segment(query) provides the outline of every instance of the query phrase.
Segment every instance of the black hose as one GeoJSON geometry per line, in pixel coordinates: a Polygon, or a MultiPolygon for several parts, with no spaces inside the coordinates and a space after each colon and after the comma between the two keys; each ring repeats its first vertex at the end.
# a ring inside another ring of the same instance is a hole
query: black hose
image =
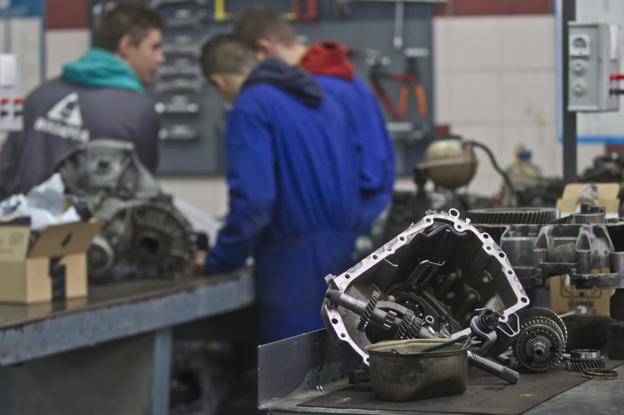
{"type": "Polygon", "coordinates": [[[479,148],[485,152],[489,158],[491,163],[494,168],[502,177],[505,183],[509,188],[511,192],[515,197],[516,191],[507,174],[501,168],[498,164],[492,152],[488,147],[481,143],[474,141],[469,140],[464,142],[474,147],[479,148]]]}

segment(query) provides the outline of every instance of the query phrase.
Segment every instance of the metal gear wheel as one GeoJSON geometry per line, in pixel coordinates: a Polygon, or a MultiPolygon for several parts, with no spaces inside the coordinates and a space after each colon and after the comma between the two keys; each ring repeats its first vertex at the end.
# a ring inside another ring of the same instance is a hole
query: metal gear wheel
{"type": "Polygon", "coordinates": [[[601,354],[599,350],[587,349],[577,349],[570,352],[570,358],[566,363],[566,367],[568,371],[579,372],[583,372],[584,370],[597,369],[606,369],[606,360],[601,354]]]}
{"type": "Polygon", "coordinates": [[[377,303],[381,296],[381,292],[374,290],[371,294],[371,296],[361,317],[357,327],[358,331],[364,332],[368,326],[369,322],[377,303]]]}
{"type": "Polygon", "coordinates": [[[558,325],[553,321],[549,319],[541,317],[531,317],[522,322],[520,332],[514,345],[514,354],[521,366],[531,371],[538,372],[544,372],[549,370],[558,366],[561,361],[565,345],[562,332],[558,325]]]}
{"type": "Polygon", "coordinates": [[[502,225],[523,224],[534,224],[541,225],[546,224],[558,218],[560,212],[555,208],[493,208],[489,209],[477,209],[468,211],[467,216],[476,224],[498,224],[502,225]]]}
{"type": "Polygon", "coordinates": [[[412,311],[404,316],[400,325],[398,328],[394,337],[396,339],[405,339],[418,338],[420,329],[422,326],[422,320],[417,317],[412,311]]]}
{"type": "Polygon", "coordinates": [[[550,309],[543,307],[531,307],[529,308],[524,308],[518,312],[518,316],[522,322],[530,318],[543,318],[551,320],[560,328],[563,335],[564,345],[564,350],[567,345],[568,335],[567,328],[564,322],[559,315],[550,309]]]}

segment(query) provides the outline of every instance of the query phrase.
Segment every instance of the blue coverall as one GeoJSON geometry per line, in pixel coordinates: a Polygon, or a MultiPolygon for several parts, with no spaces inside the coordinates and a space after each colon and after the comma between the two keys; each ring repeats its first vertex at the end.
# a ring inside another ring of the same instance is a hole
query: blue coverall
{"type": "Polygon", "coordinates": [[[206,272],[227,272],[242,266],[250,253],[254,255],[260,343],[265,343],[323,327],[320,310],[326,289],[325,276],[330,273],[341,273],[350,266],[360,213],[359,185],[352,147],[346,133],[347,127],[343,111],[331,98],[323,96],[321,88],[310,76],[298,68],[290,67],[276,59],[267,59],[254,68],[227,118],[227,179],[229,187],[229,212],[224,226],[206,260],[206,272]]]}

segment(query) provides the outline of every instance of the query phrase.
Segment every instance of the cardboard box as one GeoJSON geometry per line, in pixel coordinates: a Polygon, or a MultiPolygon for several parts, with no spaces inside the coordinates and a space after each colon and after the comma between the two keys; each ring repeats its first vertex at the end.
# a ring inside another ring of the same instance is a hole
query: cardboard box
{"type": "MultiPolygon", "coordinates": [[[[607,218],[613,217],[617,218],[620,204],[618,197],[620,189],[620,183],[595,183],[597,200],[600,205],[604,206],[607,218]]],[[[591,185],[587,183],[571,183],[566,185],[562,197],[557,202],[556,206],[561,212],[562,216],[566,216],[570,214],[580,211],[579,197],[584,189],[591,185]]]]}
{"type": "Polygon", "coordinates": [[[80,222],[47,227],[42,231],[30,249],[31,228],[24,226],[0,226],[0,302],[29,303],[65,298],[85,297],[87,293],[87,272],[86,253],[93,238],[100,228],[100,224],[89,222],[80,222]]]}
{"type": "Polygon", "coordinates": [[[569,285],[569,279],[565,276],[556,276],[549,279],[550,286],[551,308],[557,313],[562,313],[573,310],[578,306],[585,306],[601,315],[610,315],[610,299],[615,290],[613,289],[577,289],[569,285]]]}

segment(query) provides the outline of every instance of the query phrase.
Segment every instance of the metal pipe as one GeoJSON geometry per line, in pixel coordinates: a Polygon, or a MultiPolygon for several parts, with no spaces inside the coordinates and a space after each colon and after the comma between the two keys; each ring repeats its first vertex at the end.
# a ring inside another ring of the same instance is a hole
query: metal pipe
{"type": "Polygon", "coordinates": [[[568,93],[569,89],[569,41],[568,22],[575,20],[576,0],[563,0],[560,2],[561,8],[561,20],[562,78],[562,100],[561,113],[563,129],[562,133],[563,137],[563,179],[566,184],[577,180],[577,118],[576,113],[568,110],[569,97],[568,93]]]}

